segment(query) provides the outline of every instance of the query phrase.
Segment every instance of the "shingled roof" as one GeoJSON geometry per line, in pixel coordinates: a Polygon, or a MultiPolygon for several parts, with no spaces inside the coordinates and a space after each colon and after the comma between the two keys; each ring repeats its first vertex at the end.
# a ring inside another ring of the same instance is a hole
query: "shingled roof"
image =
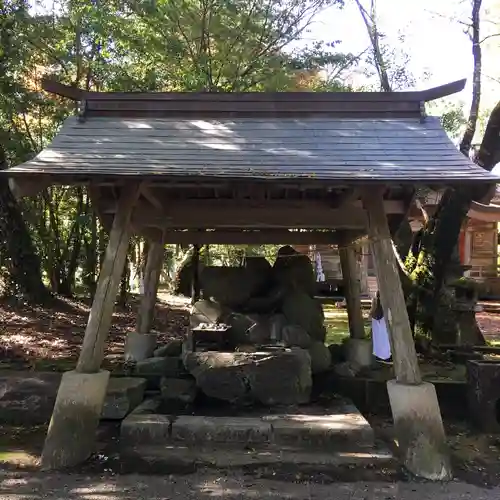
{"type": "Polygon", "coordinates": [[[80,100],[83,104],[81,116],[68,118],[52,143],[33,159],[6,171],[12,177],[27,175],[49,175],[54,178],[160,178],[293,179],[305,178],[327,181],[363,182],[376,181],[404,183],[415,182],[442,184],[461,182],[497,182],[498,178],[476,165],[457,150],[442,128],[438,118],[425,116],[422,102],[456,90],[463,81],[426,92],[371,93],[191,94],[82,93],[53,83],[48,85],[49,90],[80,100]]]}

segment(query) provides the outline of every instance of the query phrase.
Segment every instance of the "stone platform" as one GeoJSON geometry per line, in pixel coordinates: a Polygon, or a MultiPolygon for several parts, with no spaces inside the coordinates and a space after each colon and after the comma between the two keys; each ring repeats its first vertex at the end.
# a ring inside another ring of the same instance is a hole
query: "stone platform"
{"type": "MultiPolygon", "coordinates": [[[[26,372],[5,370],[0,373],[0,423],[16,425],[38,425],[48,423],[51,417],[61,381],[62,373],[44,372],[26,372]]],[[[102,415],[104,420],[121,420],[143,401],[146,387],[146,379],[134,377],[110,377],[102,415]]]]}
{"type": "Polygon", "coordinates": [[[347,402],[335,402],[326,409],[315,406],[299,407],[300,413],[265,414],[252,411],[235,416],[171,415],[158,413],[161,401],[148,398],[122,421],[120,442],[126,454],[138,455],[146,460],[181,463],[194,461],[199,465],[216,464],[221,467],[255,465],[264,465],[274,463],[325,465],[370,463],[391,460],[393,456],[386,450],[377,448],[371,426],[353,405],[347,402]]]}

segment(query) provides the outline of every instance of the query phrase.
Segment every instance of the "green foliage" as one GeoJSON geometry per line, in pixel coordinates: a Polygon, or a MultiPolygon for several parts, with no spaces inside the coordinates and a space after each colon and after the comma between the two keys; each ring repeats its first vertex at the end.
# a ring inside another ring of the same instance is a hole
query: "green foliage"
{"type": "Polygon", "coordinates": [[[441,99],[426,104],[428,114],[436,115],[441,117],[441,124],[452,140],[455,140],[459,138],[462,133],[467,122],[467,119],[464,110],[464,103],[460,102],[452,101],[445,99],[441,99]]]}
{"type": "MultiPolygon", "coordinates": [[[[5,153],[7,166],[21,163],[33,157],[51,141],[64,118],[74,112],[74,105],[41,91],[39,85],[40,76],[50,75],[64,83],[89,90],[234,91],[291,90],[303,89],[337,91],[346,89],[342,81],[343,72],[358,62],[354,56],[338,53],[335,43],[317,43],[299,50],[288,49],[307,29],[314,15],[327,5],[342,5],[341,0],[163,0],[61,0],[52,4],[52,11],[34,15],[26,0],[0,0],[0,146],[5,153]]],[[[24,200],[16,210],[22,210],[32,241],[39,253],[45,279],[53,291],[67,294],[83,286],[92,294],[106,242],[106,233],[93,212],[90,196],[84,187],[52,187],[36,198],[24,200]]],[[[211,260],[230,265],[240,261],[244,255],[265,255],[272,260],[276,249],[272,246],[239,248],[232,246],[211,246],[211,260]]],[[[136,269],[131,275],[140,275],[143,264],[143,243],[137,238],[130,246],[129,264],[136,269]]],[[[0,260],[8,258],[4,247],[0,260]]]]}

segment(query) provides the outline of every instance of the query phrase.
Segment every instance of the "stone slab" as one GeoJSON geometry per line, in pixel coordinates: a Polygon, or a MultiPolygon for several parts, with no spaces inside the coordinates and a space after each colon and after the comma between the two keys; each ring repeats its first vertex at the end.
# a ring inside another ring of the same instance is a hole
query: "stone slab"
{"type": "Polygon", "coordinates": [[[107,370],[92,374],[85,374],[74,371],[64,373],[62,377],[41,458],[41,465],[43,469],[56,469],[78,465],[88,459],[94,450],[95,437],[103,407],[110,374],[107,370]]]}
{"type": "Polygon", "coordinates": [[[191,416],[180,416],[173,421],[172,426],[172,440],[194,443],[219,442],[224,443],[234,442],[241,443],[266,443],[270,441],[271,437],[271,425],[259,418],[243,417],[217,417],[191,416]]]}
{"type": "Polygon", "coordinates": [[[132,412],[122,421],[120,429],[120,441],[129,445],[152,444],[165,444],[170,442],[171,430],[171,420],[170,416],[153,413],[136,413],[132,412]]]}
{"type": "Polygon", "coordinates": [[[0,373],[0,422],[5,424],[28,425],[36,425],[48,423],[52,414],[62,376],[62,373],[42,372],[27,372],[7,371],[0,373]]]}
{"type": "Polygon", "coordinates": [[[271,424],[273,440],[275,444],[307,447],[334,448],[351,444],[358,446],[374,446],[374,433],[369,423],[353,405],[340,406],[334,414],[324,415],[307,415],[303,414],[297,415],[276,415],[266,416],[262,419],[271,424]]]}
{"type": "Polygon", "coordinates": [[[102,419],[117,420],[122,419],[143,401],[147,382],[145,378],[127,377],[114,377],[109,380],[106,397],[101,417],[102,419]]]}
{"type": "Polygon", "coordinates": [[[301,474],[307,474],[307,466],[313,467],[316,474],[320,467],[325,467],[327,471],[331,473],[331,467],[345,465],[379,467],[397,466],[397,462],[387,449],[374,448],[366,451],[341,451],[337,452],[305,449],[272,445],[261,445],[250,447],[243,447],[218,443],[212,446],[195,447],[178,444],[158,446],[140,446],[123,448],[121,455],[125,460],[130,457],[135,469],[139,463],[143,462],[146,472],[153,468],[159,470],[168,469],[186,469],[193,472],[199,467],[221,469],[270,466],[274,472],[282,466],[290,473],[290,466],[296,466],[301,474]]]}

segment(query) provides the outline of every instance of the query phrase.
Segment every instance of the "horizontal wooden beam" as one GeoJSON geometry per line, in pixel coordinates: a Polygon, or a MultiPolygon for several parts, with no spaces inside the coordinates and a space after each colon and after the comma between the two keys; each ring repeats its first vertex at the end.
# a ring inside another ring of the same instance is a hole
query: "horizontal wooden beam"
{"type": "Polygon", "coordinates": [[[364,229],[366,225],[366,215],[364,210],[360,208],[325,209],[321,210],[313,209],[306,210],[299,208],[278,209],[258,208],[247,209],[235,207],[231,209],[216,208],[210,209],[191,208],[181,209],[176,206],[170,208],[167,213],[163,214],[148,207],[140,207],[135,210],[132,220],[136,226],[184,229],[205,229],[228,228],[248,229],[253,228],[272,228],[293,229],[297,228],[310,229],[364,229]]]}
{"type": "MultiPolygon", "coordinates": [[[[132,218],[133,223],[136,228],[145,227],[156,227],[164,229],[205,229],[228,228],[248,229],[252,228],[313,229],[364,229],[366,225],[366,212],[357,202],[337,208],[330,208],[326,203],[311,201],[297,202],[274,200],[267,201],[233,200],[192,200],[188,201],[177,201],[161,210],[155,209],[148,203],[138,203],[132,218]]],[[[400,213],[403,207],[399,201],[386,201],[387,213],[400,213]]],[[[100,199],[100,209],[103,214],[114,213],[116,204],[100,199]]]]}
{"type": "MultiPolygon", "coordinates": [[[[312,231],[297,231],[281,230],[276,230],[233,231],[196,231],[192,230],[182,231],[166,231],[163,236],[165,244],[196,244],[201,245],[208,244],[231,245],[291,244],[300,245],[308,245],[317,244],[334,245],[338,243],[339,235],[335,232],[330,231],[326,232],[312,231]]],[[[359,236],[359,231],[352,235],[353,240],[359,236]]]]}

